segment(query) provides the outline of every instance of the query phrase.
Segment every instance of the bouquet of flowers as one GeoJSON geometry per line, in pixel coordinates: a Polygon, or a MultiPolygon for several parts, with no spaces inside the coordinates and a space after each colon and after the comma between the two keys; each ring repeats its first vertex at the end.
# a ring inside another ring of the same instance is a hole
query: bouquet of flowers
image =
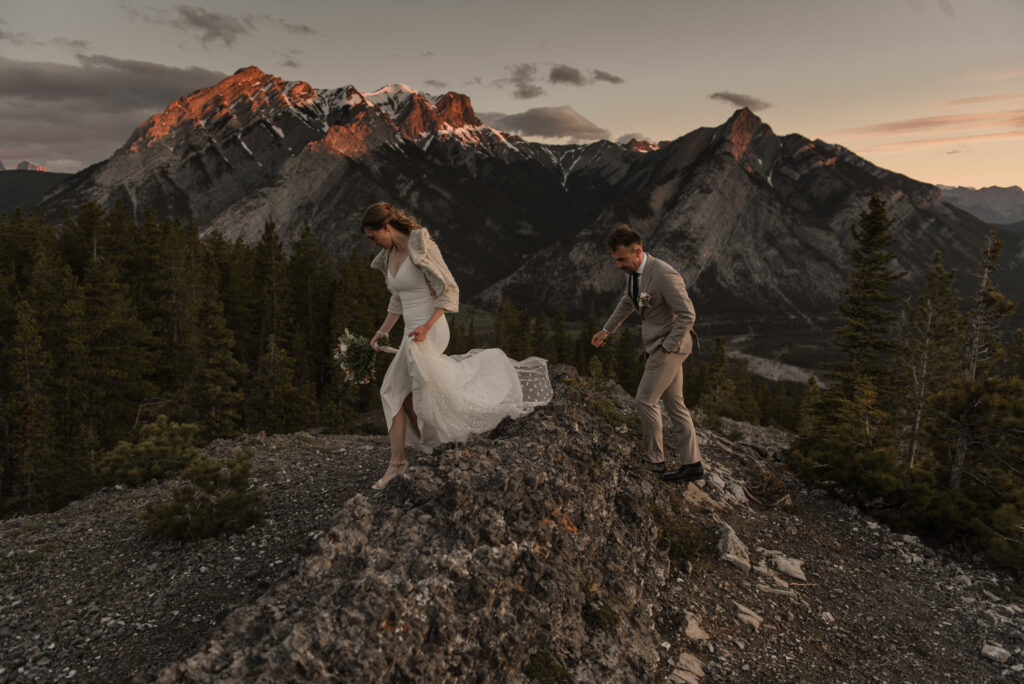
{"type": "Polygon", "coordinates": [[[339,339],[333,354],[333,358],[342,371],[344,381],[353,384],[368,384],[374,379],[376,374],[375,352],[367,338],[349,333],[346,328],[343,335],[339,339]]]}

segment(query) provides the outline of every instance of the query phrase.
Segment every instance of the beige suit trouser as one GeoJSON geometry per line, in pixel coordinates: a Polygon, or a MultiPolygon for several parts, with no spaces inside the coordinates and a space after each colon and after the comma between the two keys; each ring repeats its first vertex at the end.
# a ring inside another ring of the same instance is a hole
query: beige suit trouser
{"type": "Polygon", "coordinates": [[[646,456],[649,461],[656,463],[664,462],[663,434],[662,417],[658,401],[663,400],[674,431],[680,461],[679,466],[695,463],[701,460],[692,417],[684,402],[683,391],[683,364],[689,353],[666,353],[659,348],[648,357],[643,375],[636,392],[636,408],[641,421],[646,456]]]}

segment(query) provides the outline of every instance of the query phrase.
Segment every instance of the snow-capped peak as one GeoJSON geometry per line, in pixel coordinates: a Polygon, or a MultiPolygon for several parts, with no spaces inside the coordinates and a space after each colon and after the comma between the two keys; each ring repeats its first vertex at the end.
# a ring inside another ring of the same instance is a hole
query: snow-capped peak
{"type": "Polygon", "coordinates": [[[418,95],[432,105],[436,106],[440,98],[411,88],[404,84],[399,83],[389,85],[372,92],[363,94],[371,104],[395,111],[399,108],[413,96],[418,95]]]}

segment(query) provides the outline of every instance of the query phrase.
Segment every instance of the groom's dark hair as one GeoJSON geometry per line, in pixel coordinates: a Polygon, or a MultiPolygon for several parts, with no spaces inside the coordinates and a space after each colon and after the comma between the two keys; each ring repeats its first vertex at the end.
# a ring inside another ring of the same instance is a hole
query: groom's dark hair
{"type": "Polygon", "coordinates": [[[606,243],[610,251],[614,251],[618,247],[623,246],[630,247],[634,245],[642,245],[642,238],[627,225],[623,224],[616,227],[609,236],[606,243]]]}

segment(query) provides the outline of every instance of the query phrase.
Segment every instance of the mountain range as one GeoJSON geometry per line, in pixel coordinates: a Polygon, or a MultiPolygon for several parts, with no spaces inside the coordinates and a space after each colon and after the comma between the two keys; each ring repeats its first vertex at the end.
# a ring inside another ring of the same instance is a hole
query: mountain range
{"type": "MultiPolygon", "coordinates": [[[[726,122],[659,143],[550,145],[525,140],[480,123],[467,96],[452,92],[435,97],[397,84],[364,94],[353,86],[319,90],[304,82],[288,82],[249,66],[211,87],[184,96],[139,126],[115,155],[65,180],[43,199],[49,215],[87,200],[110,206],[121,200],[140,218],[148,206],[160,214],[195,221],[202,231],[219,231],[230,239],[256,240],[269,219],[287,243],[307,223],[327,250],[342,258],[363,241],[358,221],[366,205],[384,199],[410,211],[433,232],[468,300],[491,306],[506,294],[518,305],[551,312],[563,303],[571,314],[605,313],[623,284],[602,243],[611,226],[625,221],[640,232],[650,252],[675,264],[686,279],[705,329],[723,333],[755,332],[765,346],[779,350],[808,333],[819,341],[829,328],[846,279],[853,240],[850,229],[873,192],[886,199],[906,288],[918,287],[936,249],[959,271],[962,290],[973,288],[967,275],[990,225],[946,200],[942,189],[878,167],[841,146],[792,134],[780,136],[748,109],[737,110],[726,122]]],[[[1000,284],[1012,299],[1024,297],[1024,235],[1007,234],[1000,284]]]]}
{"type": "Polygon", "coordinates": [[[1024,189],[1017,186],[1007,187],[991,186],[979,189],[960,186],[939,186],[943,193],[943,199],[993,224],[1015,224],[1024,222],[1024,189]]]}

